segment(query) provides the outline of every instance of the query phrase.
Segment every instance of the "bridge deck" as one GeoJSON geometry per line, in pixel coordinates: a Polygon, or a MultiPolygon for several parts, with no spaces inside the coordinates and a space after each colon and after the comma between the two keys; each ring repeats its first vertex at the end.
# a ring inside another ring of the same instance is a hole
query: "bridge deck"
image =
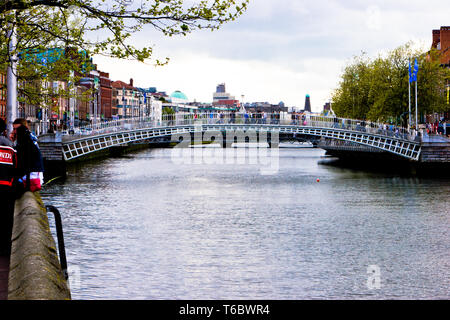
{"type": "Polygon", "coordinates": [[[238,130],[242,131],[257,131],[264,134],[268,132],[272,134],[300,134],[335,139],[352,142],[390,152],[415,161],[419,160],[421,148],[420,143],[399,137],[382,135],[377,133],[370,133],[363,131],[357,131],[337,128],[288,125],[244,124],[227,123],[229,124],[194,124],[174,126],[143,128],[125,131],[118,131],[110,133],[88,136],[84,138],[63,143],[63,156],[66,161],[81,157],[97,151],[119,145],[165,136],[176,136],[198,132],[218,132],[238,130]]]}
{"type": "Polygon", "coordinates": [[[9,266],[9,256],[0,256],[0,300],[7,300],[8,294],[8,286],[9,266]]]}

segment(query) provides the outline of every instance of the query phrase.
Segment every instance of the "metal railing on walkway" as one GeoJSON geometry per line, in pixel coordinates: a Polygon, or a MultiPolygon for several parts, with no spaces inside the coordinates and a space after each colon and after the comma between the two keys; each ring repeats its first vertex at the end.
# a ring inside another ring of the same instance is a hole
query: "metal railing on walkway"
{"type": "Polygon", "coordinates": [[[416,130],[399,127],[388,124],[360,120],[314,115],[290,114],[283,114],[275,113],[271,114],[227,113],[177,113],[175,114],[165,114],[160,117],[130,118],[98,123],[95,125],[90,125],[77,128],[71,134],[67,131],[63,132],[63,140],[68,141],[88,136],[92,136],[123,131],[128,131],[147,128],[169,127],[186,125],[215,124],[250,124],[273,125],[288,125],[305,127],[342,129],[348,131],[362,132],[375,135],[380,135],[410,141],[420,142],[422,134],[416,130]]]}
{"type": "Polygon", "coordinates": [[[52,212],[54,216],[55,220],[55,226],[57,235],[59,256],[61,268],[65,278],[65,280],[68,280],[69,275],[68,274],[68,269],[65,248],[64,239],[61,214],[57,208],[51,205],[47,205],[46,208],[47,212],[52,212]]]}

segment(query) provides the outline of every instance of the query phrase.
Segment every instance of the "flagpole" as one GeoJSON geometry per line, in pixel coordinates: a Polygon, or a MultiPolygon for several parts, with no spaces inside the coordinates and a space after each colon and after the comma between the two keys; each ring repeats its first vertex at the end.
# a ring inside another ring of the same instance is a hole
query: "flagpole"
{"type": "Polygon", "coordinates": [[[410,58],[409,61],[409,75],[408,80],[409,96],[408,95],[409,101],[409,120],[408,118],[409,124],[409,130],[411,127],[411,67],[410,58]]]}
{"type": "Polygon", "coordinates": [[[418,74],[419,67],[418,62],[416,57],[414,64],[413,79],[412,79],[415,83],[415,130],[418,131],[418,103],[417,92],[418,74]]]}
{"type": "Polygon", "coordinates": [[[415,89],[415,105],[416,117],[415,115],[416,119],[416,131],[418,131],[418,111],[417,94],[417,82],[418,82],[416,78],[415,89]]]}

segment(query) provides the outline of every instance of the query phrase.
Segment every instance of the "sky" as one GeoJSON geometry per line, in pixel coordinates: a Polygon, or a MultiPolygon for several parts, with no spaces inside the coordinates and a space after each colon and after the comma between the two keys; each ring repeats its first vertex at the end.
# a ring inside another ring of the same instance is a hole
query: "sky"
{"type": "Polygon", "coordinates": [[[312,111],[320,112],[325,103],[330,101],[332,92],[337,86],[344,67],[351,62],[352,58],[365,52],[371,57],[385,53],[411,41],[418,47],[426,50],[431,47],[432,30],[450,25],[450,1],[440,0],[290,0],[251,0],[247,11],[235,21],[227,23],[214,32],[206,30],[197,31],[184,37],[165,37],[149,27],[132,37],[132,43],[137,46],[154,45],[154,57],[162,59],[170,57],[169,65],[156,67],[152,62],[144,63],[133,61],[113,59],[101,56],[94,57],[94,61],[102,71],[109,72],[111,79],[128,82],[131,77],[136,87],[156,87],[158,91],[164,91],[169,95],[176,90],[180,90],[192,101],[211,103],[217,85],[225,82],[227,92],[244,102],[268,102],[274,104],[284,102],[286,106],[303,109],[306,95],[311,95],[312,111]]]}

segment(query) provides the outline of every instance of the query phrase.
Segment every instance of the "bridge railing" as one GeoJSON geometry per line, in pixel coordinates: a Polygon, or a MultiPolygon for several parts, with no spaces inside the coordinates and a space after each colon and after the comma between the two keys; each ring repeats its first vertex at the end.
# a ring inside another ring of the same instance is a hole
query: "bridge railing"
{"type": "Polygon", "coordinates": [[[68,131],[62,133],[71,137],[95,135],[127,130],[132,130],[155,127],[178,126],[200,124],[243,124],[283,125],[304,126],[319,128],[331,128],[382,135],[412,141],[417,141],[418,135],[417,131],[381,123],[359,120],[332,117],[315,115],[291,114],[281,114],[277,113],[269,114],[221,113],[178,113],[174,114],[165,114],[159,117],[149,117],[129,118],[104,122],[78,128],[70,135],[68,131]]]}

